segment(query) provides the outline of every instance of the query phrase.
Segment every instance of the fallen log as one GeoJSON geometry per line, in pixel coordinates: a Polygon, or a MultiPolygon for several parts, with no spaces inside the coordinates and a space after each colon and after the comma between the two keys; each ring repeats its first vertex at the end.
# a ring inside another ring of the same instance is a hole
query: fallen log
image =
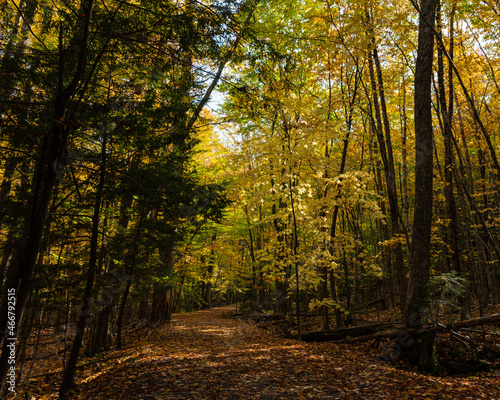
{"type": "Polygon", "coordinates": [[[380,323],[376,324],[362,326],[347,328],[342,328],[330,331],[317,331],[305,333],[301,335],[302,341],[309,342],[322,342],[338,340],[344,339],[350,337],[354,337],[372,334],[382,329],[387,328],[392,328],[396,326],[394,323],[380,323]]]}
{"type": "Polygon", "coordinates": [[[482,330],[474,329],[463,328],[460,330],[463,330],[465,332],[472,333],[476,333],[481,334],[485,336],[493,336],[500,337],[500,333],[496,332],[482,330]]]}
{"type": "Polygon", "coordinates": [[[279,314],[263,313],[236,313],[238,314],[234,314],[234,317],[238,319],[250,319],[257,323],[264,322],[274,321],[279,320],[284,320],[283,316],[277,315],[279,314]]]}
{"type": "MultiPolygon", "coordinates": [[[[452,324],[446,324],[448,325],[441,324],[428,326],[417,329],[408,329],[405,331],[411,335],[418,335],[423,333],[440,332],[451,330],[459,330],[461,329],[484,325],[500,325],[500,313],[488,316],[479,318],[456,322],[452,324]]],[[[393,330],[391,331],[384,331],[366,335],[363,335],[346,339],[338,340],[339,343],[349,343],[379,339],[389,339],[398,337],[403,332],[400,330],[393,330]]]]}

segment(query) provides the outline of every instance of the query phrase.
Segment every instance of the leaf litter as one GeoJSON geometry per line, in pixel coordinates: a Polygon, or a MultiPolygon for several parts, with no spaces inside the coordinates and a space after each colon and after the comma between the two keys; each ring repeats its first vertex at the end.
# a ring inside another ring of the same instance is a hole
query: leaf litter
{"type": "MultiPolygon", "coordinates": [[[[382,360],[381,349],[373,349],[363,345],[350,345],[331,343],[306,343],[280,337],[259,328],[253,324],[228,317],[235,307],[228,306],[197,312],[173,315],[172,321],[148,330],[142,330],[142,335],[126,337],[129,342],[125,351],[109,351],[106,358],[78,372],[76,386],[70,397],[75,400],[153,400],[184,399],[233,400],[242,399],[269,400],[292,399],[451,399],[500,399],[500,375],[498,371],[477,373],[471,376],[443,377],[428,375],[415,371],[398,369],[382,360]]],[[[53,380],[34,390],[35,396],[27,396],[25,392],[22,398],[48,400],[57,398],[57,379],[53,380]]]]}

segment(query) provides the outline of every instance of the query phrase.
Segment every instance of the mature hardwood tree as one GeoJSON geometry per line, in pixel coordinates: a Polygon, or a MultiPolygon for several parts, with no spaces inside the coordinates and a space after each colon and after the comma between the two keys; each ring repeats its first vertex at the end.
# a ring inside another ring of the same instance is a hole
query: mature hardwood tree
{"type": "MultiPolygon", "coordinates": [[[[414,113],[415,125],[415,198],[412,245],[409,267],[409,277],[406,310],[406,326],[413,328],[423,325],[429,298],[427,286],[430,274],[430,260],[433,192],[433,131],[431,85],[433,70],[434,31],[436,0],[422,0],[419,10],[419,23],[418,46],[415,75],[414,113]]],[[[427,371],[435,369],[434,350],[434,335],[428,333],[410,343],[409,358],[416,362],[427,371]]]]}
{"type": "MultiPolygon", "coordinates": [[[[173,171],[179,164],[165,165],[170,172],[162,177],[161,184],[174,174],[181,181],[189,179],[189,191],[183,193],[191,199],[182,199],[183,205],[196,204],[193,211],[208,214],[222,195],[222,189],[207,185],[199,185],[188,177],[190,153],[183,154],[182,146],[193,147],[196,142],[194,135],[202,111],[221,76],[224,68],[235,53],[253,12],[254,1],[244,2],[235,7],[232,1],[202,4],[189,2],[191,9],[177,2],[149,2],[148,10],[122,2],[99,3],[75,0],[45,5],[35,1],[18,2],[11,13],[18,21],[16,27],[26,39],[13,44],[0,61],[22,65],[18,58],[36,72],[37,78],[25,73],[27,68],[8,68],[9,74],[0,73],[0,90],[6,93],[27,93],[17,96],[23,103],[10,102],[14,109],[43,109],[38,119],[30,123],[1,106],[2,129],[9,120],[16,129],[1,130],[2,159],[4,155],[3,145],[9,143],[9,161],[1,164],[2,179],[0,198],[20,195],[20,184],[11,190],[12,177],[22,174],[31,192],[21,199],[29,208],[25,220],[18,218],[15,232],[21,232],[17,247],[8,240],[0,244],[14,254],[9,270],[3,268],[0,274],[3,286],[17,289],[16,324],[22,324],[22,315],[37,277],[39,266],[51,259],[50,251],[43,251],[51,233],[50,221],[56,213],[50,204],[59,206],[78,192],[97,193],[96,189],[86,190],[94,184],[91,177],[94,165],[89,159],[85,170],[71,169],[71,179],[63,179],[69,162],[78,150],[82,150],[81,162],[94,146],[76,150],[75,142],[87,140],[90,131],[99,135],[103,109],[111,108],[111,124],[123,135],[125,130],[120,130],[123,120],[133,117],[131,104],[135,103],[125,91],[134,87],[132,98],[144,104],[147,96],[154,96],[161,85],[169,89],[162,99],[161,116],[156,102],[142,115],[155,130],[149,143],[139,140],[139,135],[146,136],[146,131],[139,131],[130,143],[130,153],[151,150],[145,163],[159,160],[152,150],[158,150],[165,159],[187,159],[185,169],[173,171]],[[10,131],[17,133],[20,126],[32,134],[30,152],[11,139],[10,131]],[[172,65],[178,66],[191,76],[184,86],[178,85],[172,65]],[[38,159],[37,167],[26,172],[16,164],[19,154],[26,155],[20,164],[30,165],[33,152],[38,159]],[[110,80],[112,100],[101,103],[103,79],[110,80]],[[27,54],[38,56],[44,67],[36,70],[37,58],[23,58],[25,43],[27,54]],[[26,89],[32,85],[43,103],[33,100],[26,89]],[[208,71],[199,72],[209,64],[216,73],[210,80],[208,71]],[[67,181],[74,181],[75,191],[67,189],[67,181]],[[67,191],[62,194],[55,193],[58,185],[67,191]],[[76,119],[77,115],[86,124],[84,128],[76,119]],[[57,12],[51,12],[52,7],[60,7],[57,12]],[[179,46],[185,51],[179,57],[179,46]]],[[[115,157],[116,138],[109,136],[109,163],[100,204],[103,209],[110,204],[111,172],[119,163],[115,157]]],[[[4,377],[8,365],[5,336],[8,313],[3,300],[0,309],[0,332],[4,347],[0,361],[0,377],[4,377]]],[[[105,260],[94,245],[91,261],[98,269],[95,274],[97,288],[105,260]]],[[[92,226],[93,238],[105,229],[96,205],[92,226]]],[[[15,38],[9,24],[2,24],[1,33],[2,46],[9,37],[15,38]]],[[[178,192],[164,190],[163,194],[180,203],[178,192]]],[[[139,180],[144,177],[125,174],[128,181],[139,180]]],[[[72,232],[64,232],[65,237],[84,230],[83,225],[72,232]]],[[[72,381],[68,377],[61,392],[66,392],[72,381]]],[[[85,291],[84,302],[88,302],[93,288],[85,291]]],[[[138,200],[150,193],[142,193],[132,193],[138,200]]],[[[62,245],[60,257],[67,251],[62,245]]],[[[78,268],[74,268],[72,274],[78,275],[78,268]]],[[[12,100],[13,96],[9,94],[5,99],[12,100]]],[[[82,210],[82,203],[74,207],[82,210]]],[[[61,243],[52,243],[56,248],[61,243]]]]}

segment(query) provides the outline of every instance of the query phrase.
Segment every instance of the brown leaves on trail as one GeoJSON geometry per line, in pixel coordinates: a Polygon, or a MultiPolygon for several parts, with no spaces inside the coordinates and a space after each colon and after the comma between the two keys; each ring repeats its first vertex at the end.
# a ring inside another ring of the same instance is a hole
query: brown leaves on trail
{"type": "MultiPolygon", "coordinates": [[[[81,380],[71,398],[76,400],[105,399],[135,400],[198,399],[220,400],[251,399],[438,399],[500,399],[500,379],[497,372],[468,377],[438,377],[394,369],[379,359],[381,350],[366,351],[360,346],[325,343],[304,343],[273,336],[249,323],[230,319],[223,315],[231,310],[227,307],[193,313],[175,315],[172,323],[164,325],[135,343],[133,352],[129,347],[127,356],[107,364],[103,362],[100,368],[81,380]]],[[[54,394],[42,398],[56,398],[54,394]]]]}

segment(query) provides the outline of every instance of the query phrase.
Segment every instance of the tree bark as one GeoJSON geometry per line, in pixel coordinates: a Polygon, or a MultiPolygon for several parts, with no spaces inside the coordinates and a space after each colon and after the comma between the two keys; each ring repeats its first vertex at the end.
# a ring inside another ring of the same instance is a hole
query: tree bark
{"type": "MultiPolygon", "coordinates": [[[[380,154],[382,159],[389,203],[389,208],[391,219],[391,232],[393,238],[397,238],[401,233],[401,221],[398,200],[395,169],[394,165],[390,127],[385,98],[382,74],[373,28],[369,27],[368,32],[372,47],[369,59],[369,68],[375,114],[377,123],[374,127],[376,132],[379,145],[380,154]]],[[[395,266],[397,279],[401,313],[404,314],[406,294],[406,275],[401,241],[395,242],[394,251],[395,266]]],[[[371,17],[367,10],[367,23],[371,24],[371,17]]]]}
{"type": "MultiPolygon", "coordinates": [[[[26,221],[23,234],[24,242],[17,253],[13,264],[14,272],[7,282],[7,288],[17,288],[16,295],[16,327],[22,316],[27,299],[31,289],[31,284],[44,230],[45,223],[50,201],[56,181],[61,177],[65,163],[64,159],[70,127],[66,120],[66,111],[70,105],[72,96],[76,93],[79,84],[83,78],[87,59],[90,22],[94,0],[89,0],[86,4],[86,13],[79,27],[77,35],[81,37],[77,64],[71,82],[64,88],[63,83],[63,77],[65,70],[62,28],[60,33],[59,76],[58,87],[55,100],[52,126],[43,139],[40,151],[40,157],[35,170],[33,181],[33,192],[30,204],[31,214],[26,221]]],[[[0,393],[4,385],[8,366],[8,354],[7,341],[4,340],[0,362],[0,393]]],[[[7,320],[7,307],[3,307],[0,316],[0,330],[4,336],[7,320]]]]}
{"type": "Polygon", "coordinates": [[[96,191],[96,195],[92,220],[92,232],[91,236],[88,268],[85,289],[81,305],[81,309],[79,319],[77,325],[77,330],[68,361],[63,377],[59,391],[59,399],[66,399],[69,391],[73,385],[74,378],[77,363],[81,348],[86,326],[93,317],[92,314],[96,311],[92,309],[93,305],[93,301],[92,294],[97,267],[98,251],[99,225],[101,206],[104,193],[104,186],[106,171],[106,151],[107,137],[105,132],[101,152],[101,159],[99,183],[96,191]]]}
{"type": "Polygon", "coordinates": [[[215,263],[215,243],[217,239],[217,233],[213,233],[212,238],[211,236],[212,247],[210,251],[210,255],[208,261],[207,269],[204,274],[204,281],[202,287],[202,294],[203,308],[212,308],[211,300],[212,284],[212,280],[215,263]]]}
{"type": "MultiPolygon", "coordinates": [[[[429,299],[427,285],[429,280],[431,240],[433,190],[433,135],[431,86],[433,70],[434,31],[436,0],[422,0],[419,12],[419,23],[418,44],[415,77],[414,109],[416,157],[415,164],[415,199],[411,256],[409,266],[409,277],[405,317],[407,328],[418,328],[423,325],[429,299]]],[[[409,359],[417,364],[424,370],[431,371],[435,370],[434,343],[434,334],[430,333],[423,335],[412,343],[409,350],[409,359]]]]}
{"type": "MultiPolygon", "coordinates": [[[[448,243],[450,250],[450,254],[449,258],[452,270],[456,270],[459,274],[461,272],[458,230],[458,221],[454,191],[454,185],[453,172],[454,166],[453,143],[452,121],[453,109],[453,72],[450,67],[448,83],[449,87],[448,105],[446,102],[444,75],[443,50],[438,46],[438,78],[439,100],[441,114],[443,121],[443,137],[445,153],[444,160],[444,177],[445,179],[444,192],[446,204],[446,213],[448,221],[448,243]]],[[[450,48],[449,52],[451,59],[453,56],[453,13],[450,20],[450,48]]],[[[439,9],[438,20],[441,25],[441,14],[439,9]]],[[[441,26],[440,25],[437,32],[441,33],[441,26]]],[[[454,8],[451,12],[454,13],[454,8]]]]}

